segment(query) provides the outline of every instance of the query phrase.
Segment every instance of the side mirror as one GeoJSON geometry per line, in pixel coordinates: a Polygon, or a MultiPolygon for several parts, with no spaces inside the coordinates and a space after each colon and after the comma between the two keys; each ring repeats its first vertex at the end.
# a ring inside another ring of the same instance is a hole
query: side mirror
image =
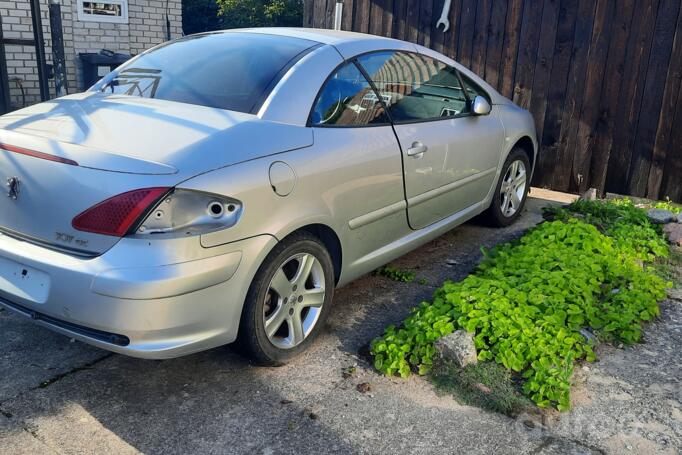
{"type": "Polygon", "coordinates": [[[473,102],[472,110],[475,115],[488,115],[491,111],[491,106],[485,98],[481,96],[476,96],[473,102]]]}

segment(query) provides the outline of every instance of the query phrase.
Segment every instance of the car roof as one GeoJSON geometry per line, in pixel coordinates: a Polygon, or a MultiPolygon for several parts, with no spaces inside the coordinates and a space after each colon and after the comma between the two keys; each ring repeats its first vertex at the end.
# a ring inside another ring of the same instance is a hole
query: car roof
{"type": "Polygon", "coordinates": [[[350,58],[362,53],[380,50],[400,50],[417,51],[417,45],[396,39],[361,33],[327,29],[280,27],[265,27],[261,28],[235,29],[226,32],[238,32],[256,33],[303,39],[334,47],[341,55],[345,59],[350,58]]]}
{"type": "Polygon", "coordinates": [[[383,41],[390,40],[399,43],[400,41],[379,36],[355,32],[327,29],[308,28],[286,27],[263,27],[259,28],[249,28],[229,30],[232,32],[242,32],[259,33],[283,36],[299,38],[317,42],[322,44],[337,45],[344,43],[360,41],[383,41]]]}

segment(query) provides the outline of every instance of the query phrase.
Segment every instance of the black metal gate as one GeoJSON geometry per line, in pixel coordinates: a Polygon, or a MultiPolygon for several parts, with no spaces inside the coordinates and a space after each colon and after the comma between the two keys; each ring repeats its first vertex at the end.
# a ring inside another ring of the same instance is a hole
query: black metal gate
{"type": "MultiPolygon", "coordinates": [[[[26,46],[35,48],[36,62],[38,73],[38,82],[40,90],[40,97],[42,101],[49,99],[49,89],[48,80],[50,68],[46,61],[45,50],[39,0],[30,0],[32,21],[33,39],[4,38],[2,28],[2,17],[0,14],[0,115],[12,110],[9,91],[9,82],[5,49],[5,45],[26,46]]],[[[61,29],[59,33],[61,36],[61,29]]]]}

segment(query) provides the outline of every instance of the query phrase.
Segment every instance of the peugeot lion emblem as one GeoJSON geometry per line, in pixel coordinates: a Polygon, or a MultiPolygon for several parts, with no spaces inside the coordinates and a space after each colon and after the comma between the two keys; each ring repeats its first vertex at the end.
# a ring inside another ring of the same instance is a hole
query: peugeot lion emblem
{"type": "Polygon", "coordinates": [[[15,200],[18,198],[19,194],[19,188],[20,182],[18,178],[19,177],[12,177],[7,179],[7,185],[8,189],[7,196],[12,199],[15,200]]]}

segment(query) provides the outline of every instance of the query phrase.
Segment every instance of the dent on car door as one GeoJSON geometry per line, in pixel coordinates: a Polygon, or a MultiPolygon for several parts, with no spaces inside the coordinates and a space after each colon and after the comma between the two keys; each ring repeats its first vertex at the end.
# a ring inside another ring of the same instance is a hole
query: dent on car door
{"type": "Polygon", "coordinates": [[[410,226],[414,229],[422,228],[475,205],[485,199],[493,183],[499,160],[503,129],[500,121],[492,115],[475,116],[470,113],[470,94],[462,88],[461,78],[455,69],[439,61],[420,54],[404,52],[383,51],[358,57],[358,62],[369,75],[385,102],[401,147],[404,166],[405,188],[410,226]]]}
{"type": "Polygon", "coordinates": [[[315,178],[319,180],[318,188],[327,204],[332,207],[335,219],[344,221],[343,231],[339,233],[344,239],[344,264],[360,267],[373,251],[405,235],[409,230],[405,213],[401,159],[399,147],[384,107],[367,81],[353,61],[342,65],[329,77],[320,91],[312,110],[309,123],[314,129],[314,148],[319,151],[320,159],[315,162],[315,178]]]}

